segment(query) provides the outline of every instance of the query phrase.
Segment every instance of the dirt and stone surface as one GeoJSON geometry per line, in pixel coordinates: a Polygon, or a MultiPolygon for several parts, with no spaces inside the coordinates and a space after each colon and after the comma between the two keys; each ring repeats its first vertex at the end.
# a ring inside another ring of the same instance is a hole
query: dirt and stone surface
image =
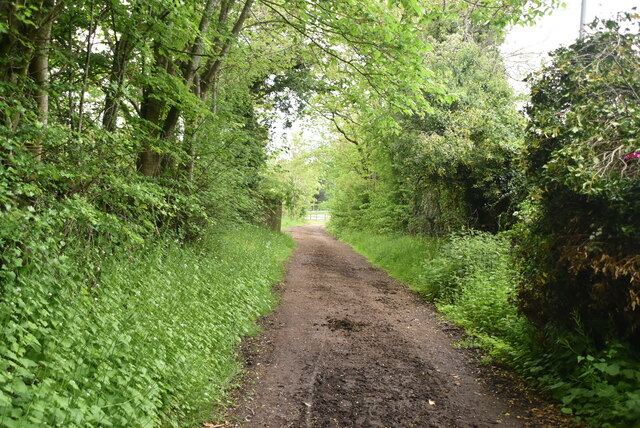
{"type": "Polygon", "coordinates": [[[264,427],[412,427],[569,426],[570,422],[542,400],[531,397],[518,379],[480,362],[476,353],[454,346],[462,337],[458,330],[441,319],[436,312],[413,293],[357,254],[347,245],[335,240],[319,225],[308,225],[289,229],[298,246],[289,264],[279,308],[263,320],[264,334],[249,340],[243,349],[248,371],[244,388],[238,394],[240,405],[231,411],[226,423],[215,426],[264,427]]]}

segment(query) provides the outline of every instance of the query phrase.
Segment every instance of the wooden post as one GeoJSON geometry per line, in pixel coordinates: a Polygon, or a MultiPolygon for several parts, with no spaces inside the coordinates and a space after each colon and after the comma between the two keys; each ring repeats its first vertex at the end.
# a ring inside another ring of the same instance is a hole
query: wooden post
{"type": "Polygon", "coordinates": [[[264,202],[265,209],[264,214],[264,223],[269,229],[277,231],[281,231],[282,212],[283,212],[282,204],[282,200],[278,199],[265,199],[264,202]]]}

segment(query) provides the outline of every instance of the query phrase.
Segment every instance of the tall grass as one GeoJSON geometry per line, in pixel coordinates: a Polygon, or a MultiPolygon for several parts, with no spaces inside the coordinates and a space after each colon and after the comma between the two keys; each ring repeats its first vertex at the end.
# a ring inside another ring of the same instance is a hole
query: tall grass
{"type": "Polygon", "coordinates": [[[510,358],[529,333],[528,324],[524,317],[519,314],[514,303],[518,274],[510,260],[511,242],[504,236],[472,231],[465,234],[451,235],[436,256],[424,261],[422,280],[425,286],[426,294],[434,299],[439,310],[466,330],[479,344],[496,356],[500,355],[501,359],[510,358]]]}
{"type": "Polygon", "coordinates": [[[374,264],[383,268],[388,271],[390,275],[405,282],[415,291],[424,292],[423,276],[424,271],[423,267],[425,260],[435,257],[443,241],[437,238],[417,237],[398,235],[378,235],[367,232],[348,230],[337,231],[331,228],[331,232],[341,240],[350,244],[357,252],[362,254],[374,264]]]}
{"type": "Polygon", "coordinates": [[[308,224],[310,220],[303,218],[299,217],[295,217],[283,216],[282,219],[281,225],[282,229],[308,224]]]}
{"type": "MultiPolygon", "coordinates": [[[[49,340],[21,355],[3,347],[0,363],[5,370],[1,373],[0,426],[20,427],[49,425],[71,427],[102,426],[152,427],[161,426],[189,426],[210,417],[215,404],[223,401],[228,387],[239,367],[233,354],[242,337],[255,331],[254,320],[274,307],[275,298],[270,287],[282,277],[282,262],[288,255],[293,245],[291,237],[249,226],[209,235],[197,244],[182,246],[174,242],[158,242],[132,252],[113,255],[103,265],[99,281],[87,287],[81,283],[68,283],[63,308],[53,320],[43,307],[38,315],[49,325],[49,340]]],[[[22,328],[22,342],[27,343],[30,325],[26,314],[21,324],[15,323],[5,326],[5,337],[9,328],[22,328]]]]}

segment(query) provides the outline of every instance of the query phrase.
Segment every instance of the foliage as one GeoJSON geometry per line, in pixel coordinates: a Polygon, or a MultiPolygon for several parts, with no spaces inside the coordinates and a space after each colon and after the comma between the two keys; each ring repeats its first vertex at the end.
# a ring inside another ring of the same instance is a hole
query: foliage
{"type": "Polygon", "coordinates": [[[499,57],[490,39],[479,42],[465,40],[460,34],[448,35],[433,54],[432,67],[442,76],[453,95],[451,102],[441,104],[437,112],[422,119],[412,119],[408,128],[420,130],[413,143],[407,144],[406,139],[398,139],[396,158],[406,158],[403,170],[409,178],[411,192],[417,201],[409,227],[411,231],[441,233],[465,226],[495,231],[510,224],[510,214],[519,198],[518,172],[514,165],[517,154],[521,147],[521,135],[522,123],[513,106],[513,95],[507,83],[499,57]]]}
{"type": "Polygon", "coordinates": [[[579,316],[588,334],[601,343],[610,335],[632,339],[637,345],[640,331],[640,299],[640,229],[637,193],[640,188],[640,164],[634,153],[640,150],[637,130],[640,125],[639,75],[640,59],[637,48],[639,41],[637,16],[624,15],[619,21],[607,21],[594,23],[596,32],[568,47],[557,50],[553,56],[553,63],[533,79],[532,99],[527,111],[531,121],[528,130],[528,143],[525,155],[530,200],[522,209],[521,244],[523,279],[519,301],[520,308],[532,320],[541,325],[558,322],[571,327],[573,316],[579,316]]]}
{"type": "Polygon", "coordinates": [[[332,226],[330,231],[341,240],[348,243],[358,252],[364,255],[373,263],[385,269],[393,276],[408,283],[413,288],[419,290],[424,261],[435,256],[441,244],[438,238],[422,238],[398,235],[379,235],[351,229],[343,229],[337,230],[332,226]]]}
{"type": "Polygon", "coordinates": [[[292,217],[303,217],[317,195],[322,189],[325,181],[326,169],[323,163],[323,152],[325,148],[321,144],[315,147],[303,141],[301,135],[295,135],[289,142],[289,146],[270,163],[269,175],[272,193],[277,194],[284,204],[286,213],[292,217]]]}
{"type": "Polygon", "coordinates": [[[310,105],[322,116],[363,141],[339,160],[353,162],[336,175],[356,184],[337,197],[337,223],[367,225],[379,230],[429,230],[425,207],[434,199],[441,215],[449,207],[461,205],[450,218],[438,217],[434,230],[440,233],[463,223],[495,228],[479,218],[509,212],[514,186],[510,174],[517,130],[494,47],[499,30],[528,9],[526,20],[547,10],[548,1],[493,0],[480,5],[464,1],[438,2],[415,0],[389,1],[342,0],[338,1],[208,0],[200,2],[169,2],[160,0],[102,1],[29,0],[0,3],[0,315],[2,326],[0,385],[1,425],[173,425],[194,423],[203,409],[233,370],[228,358],[240,334],[248,332],[246,321],[269,306],[267,284],[275,279],[275,260],[284,254],[282,238],[266,237],[265,232],[234,230],[218,240],[209,236],[212,226],[259,222],[266,202],[278,195],[298,209],[318,183],[308,178],[292,184],[307,163],[289,165],[282,171],[267,170],[270,117],[279,109],[291,114],[296,105],[310,105]],[[423,191],[423,181],[429,179],[438,191],[423,191]],[[445,180],[453,180],[452,192],[443,192],[445,180]],[[450,147],[440,153],[439,141],[450,141],[450,147]],[[271,242],[271,248],[255,248],[255,242],[271,242]],[[421,36],[441,25],[437,36],[421,36]],[[453,168],[437,169],[448,162],[453,168]]]}
{"type": "Polygon", "coordinates": [[[463,327],[481,341],[485,341],[488,348],[495,353],[500,352],[513,352],[511,347],[521,341],[527,330],[526,323],[517,312],[513,302],[518,275],[511,262],[510,254],[511,248],[510,240],[505,236],[496,236],[486,233],[471,231],[462,235],[451,235],[436,256],[426,261],[423,266],[422,282],[424,286],[423,292],[435,300],[439,310],[463,327]]]}
{"type": "Polygon", "coordinates": [[[514,165],[521,142],[522,121],[517,115],[495,43],[496,39],[490,30],[474,39],[473,35],[463,33],[459,25],[455,22],[436,28],[436,35],[428,39],[433,50],[425,56],[424,63],[448,92],[444,94],[426,94],[430,106],[418,115],[394,115],[397,128],[390,131],[381,129],[375,117],[365,115],[352,119],[334,120],[344,140],[337,148],[333,159],[335,182],[333,211],[336,227],[359,227],[384,233],[397,231],[444,234],[464,226],[496,231],[512,222],[511,214],[522,193],[519,174],[514,165]]]}
{"type": "Polygon", "coordinates": [[[550,326],[546,327],[544,340],[533,340],[524,344],[519,354],[510,361],[516,368],[549,393],[560,403],[563,412],[575,415],[577,419],[586,420],[593,426],[606,427],[617,427],[634,426],[637,422],[640,411],[640,362],[635,351],[626,343],[612,340],[604,345],[597,344],[586,334],[579,319],[574,319],[574,325],[571,331],[550,326]]]}
{"type": "Polygon", "coordinates": [[[253,331],[253,321],[275,303],[270,287],[282,274],[281,262],[292,248],[291,238],[254,227],[245,227],[221,233],[213,230],[201,241],[184,247],[170,239],[151,242],[133,251],[117,251],[97,267],[92,282],[87,284],[80,265],[74,268],[53,259],[44,269],[27,271],[7,284],[12,291],[2,308],[0,423],[4,426],[37,426],[45,424],[57,426],[183,426],[197,422],[211,412],[211,404],[223,400],[225,391],[236,370],[235,347],[241,337],[253,331]]]}
{"type": "Polygon", "coordinates": [[[419,115],[408,115],[377,105],[378,112],[351,109],[331,117],[340,137],[332,157],[334,184],[331,229],[361,252],[431,300],[445,314],[472,334],[471,342],[487,348],[497,359],[512,365],[561,402],[564,410],[598,426],[630,426],[636,424],[640,407],[640,363],[637,357],[640,304],[638,287],[640,242],[637,201],[640,148],[637,136],[639,79],[638,16],[625,14],[616,21],[596,22],[593,34],[554,53],[553,62],[533,79],[532,100],[526,111],[529,122],[525,139],[497,58],[491,55],[497,34],[489,29],[462,30],[455,19],[434,20],[430,27],[432,51],[424,62],[450,92],[429,91],[419,115]],[[461,232],[470,226],[492,232],[513,226],[514,231],[495,236],[482,232],[461,232]],[[420,246],[443,234],[449,237],[426,249],[420,246]],[[396,232],[419,234],[412,239],[396,232]]]}
{"type": "MultiPolygon", "coordinates": [[[[231,372],[229,355],[240,334],[247,332],[247,320],[268,307],[267,282],[272,282],[276,240],[253,230],[255,242],[272,241],[272,247],[240,250],[233,243],[207,238],[212,226],[258,222],[272,188],[265,176],[269,117],[290,94],[306,101],[319,73],[326,72],[327,86],[316,88],[350,104],[364,105],[378,87],[393,93],[393,85],[427,90],[434,85],[423,78],[425,71],[417,68],[426,45],[414,36],[417,14],[396,3],[343,1],[326,3],[214,0],[184,3],[155,0],[0,2],[0,320],[2,324],[0,383],[1,425],[169,425],[193,423],[202,409],[231,372]]],[[[408,92],[394,102],[402,108],[415,103],[408,92]]],[[[238,245],[246,245],[246,231],[232,234],[238,245]]]]}

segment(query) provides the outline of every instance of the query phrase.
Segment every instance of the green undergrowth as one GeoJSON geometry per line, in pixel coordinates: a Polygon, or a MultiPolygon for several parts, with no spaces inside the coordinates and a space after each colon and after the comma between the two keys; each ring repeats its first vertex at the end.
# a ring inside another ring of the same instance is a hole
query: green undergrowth
{"type": "Polygon", "coordinates": [[[282,278],[282,265],[294,244],[290,237],[260,228],[245,226],[211,233],[196,243],[182,246],[177,240],[157,241],[132,250],[105,256],[95,281],[87,284],[77,269],[58,272],[57,290],[53,288],[42,297],[42,290],[29,284],[39,279],[37,271],[19,278],[23,286],[16,287],[10,300],[1,303],[3,320],[0,347],[0,427],[56,426],[72,427],[109,426],[151,427],[164,426],[189,426],[212,417],[213,409],[224,402],[225,394],[239,367],[235,357],[235,349],[243,336],[256,332],[255,319],[273,308],[275,301],[271,286],[282,278]],[[34,288],[39,294],[29,294],[34,288]]]}
{"type": "Polygon", "coordinates": [[[465,329],[468,335],[465,344],[483,349],[496,361],[509,365],[555,399],[562,411],[599,427],[631,427],[640,425],[640,363],[637,352],[617,340],[596,344],[580,329],[581,321],[575,316],[575,329],[571,330],[547,327],[543,329],[534,328],[516,309],[516,285],[520,280],[511,257],[511,242],[507,236],[471,231],[464,234],[452,234],[447,239],[393,235],[379,235],[368,232],[341,230],[331,230],[335,235],[394,277],[405,282],[415,291],[434,304],[442,314],[465,329]]]}
{"type": "Polygon", "coordinates": [[[341,230],[337,231],[333,228],[329,230],[340,239],[353,247],[355,251],[364,255],[372,263],[385,269],[392,276],[405,282],[414,290],[420,292],[423,285],[421,280],[424,271],[423,266],[425,260],[434,257],[442,243],[438,238],[420,238],[398,235],[378,235],[367,232],[341,230]]]}

